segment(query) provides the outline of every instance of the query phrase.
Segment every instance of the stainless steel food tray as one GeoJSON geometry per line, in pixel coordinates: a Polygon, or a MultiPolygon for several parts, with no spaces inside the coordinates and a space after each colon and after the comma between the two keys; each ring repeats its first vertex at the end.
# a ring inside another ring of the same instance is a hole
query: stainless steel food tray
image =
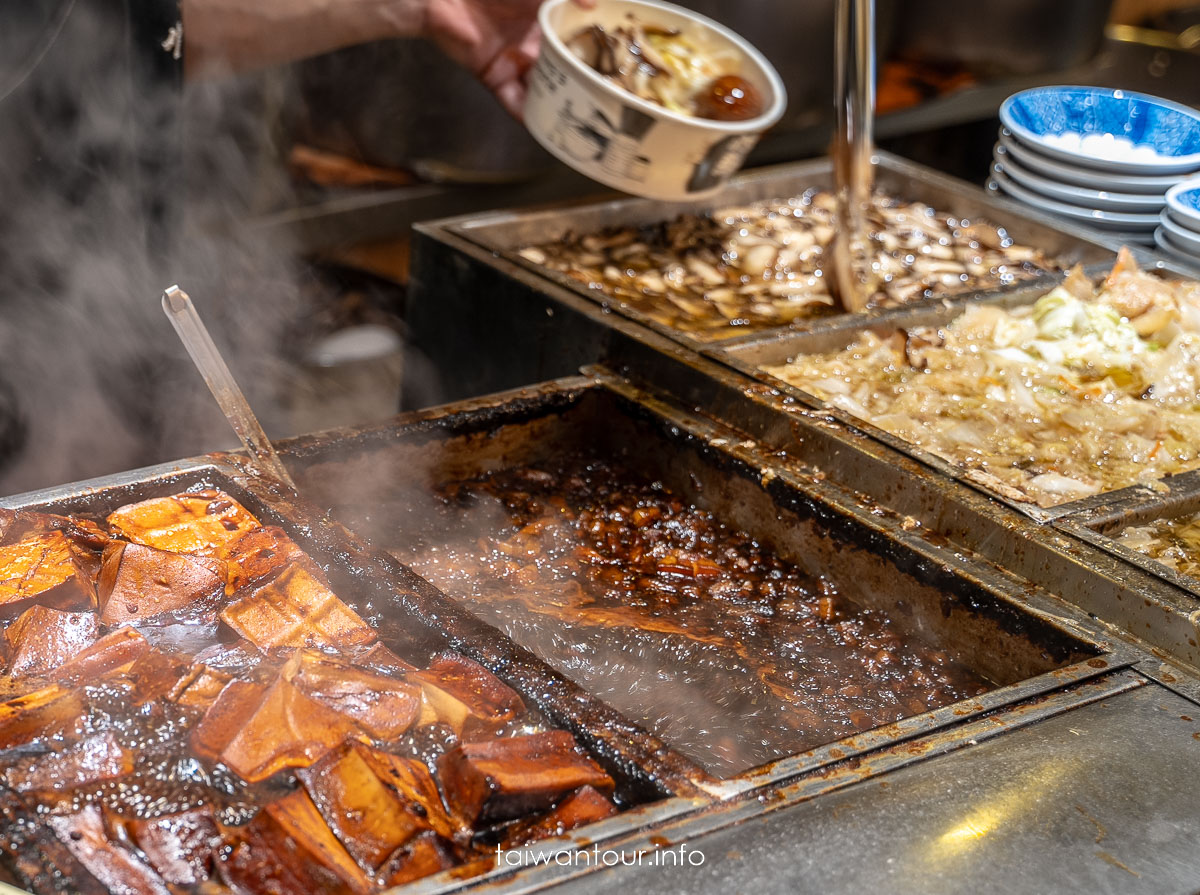
{"type": "MultiPolygon", "coordinates": [[[[1135,696],[1149,693],[1159,706],[1200,702],[1200,683],[1175,667],[1169,675],[1151,653],[1041,588],[998,569],[830,481],[795,468],[782,456],[701,415],[685,411],[614,377],[574,379],[516,393],[405,416],[385,425],[308,437],[289,443],[284,457],[298,476],[322,458],[344,457],[363,450],[396,447],[420,457],[449,434],[472,441],[495,463],[508,456],[504,441],[488,435],[498,427],[530,424],[590,400],[617,403],[702,459],[721,462],[747,492],[842,531],[857,530],[866,548],[923,576],[956,584],[983,606],[1007,609],[1084,647],[1091,657],[961,703],[776,762],[728,781],[710,781],[693,797],[675,795],[631,810],[541,846],[577,855],[598,846],[627,860],[689,842],[707,849],[709,865],[701,877],[658,876],[658,883],[697,892],[724,892],[737,881],[722,869],[734,859],[706,844],[752,821],[761,823],[783,850],[792,834],[791,813],[846,791],[862,806],[887,799],[893,818],[929,810],[954,811],[953,799],[888,801],[886,788],[895,775],[948,762],[951,778],[957,763],[992,745],[982,759],[986,775],[1000,779],[1011,772],[1009,742],[1020,755],[1020,744],[1049,726],[1072,727],[1072,718],[1097,706],[1114,706],[1118,718],[1136,718],[1135,696]]],[[[263,519],[283,526],[323,564],[341,564],[363,586],[379,589],[378,597],[405,609],[429,635],[447,641],[504,674],[492,651],[513,648],[405,570],[290,495],[249,473],[237,457],[209,457],[5,500],[4,505],[69,511],[100,507],[202,483],[226,488],[263,519]],[[473,649],[467,633],[480,635],[473,649]]],[[[404,888],[405,895],[479,889],[516,893],[563,885],[599,890],[624,873],[568,860],[518,869],[502,866],[471,881],[448,871],[404,888]]],[[[1179,769],[1178,737],[1165,731],[1143,755],[1147,766],[1179,769]]],[[[1092,743],[1116,769],[1124,766],[1119,737],[1104,731],[1092,743]]],[[[1106,822],[1137,821],[1124,793],[1104,808],[1106,822]]],[[[1200,796],[1187,774],[1159,805],[1200,796]]],[[[1069,744],[1058,744],[1046,753],[1069,766],[1080,763],[1069,744]]],[[[1193,859],[1168,864],[1169,877],[1200,871],[1193,859]]],[[[760,418],[748,410],[742,420],[777,422],[785,416],[774,409],[760,418]]],[[[795,891],[783,875],[763,892],[795,891]]],[[[1048,874],[1061,874],[1062,854],[1044,864],[1048,874]]],[[[509,675],[510,684],[529,686],[531,678],[509,675]]],[[[1076,860],[1086,840],[1068,841],[1076,860]]],[[[1064,787],[1058,795],[1069,800],[1074,790],[1064,787]]]]}
{"type": "MultiPolygon", "coordinates": [[[[844,317],[799,333],[781,333],[733,346],[709,347],[705,352],[743,374],[817,411],[916,459],[945,476],[983,493],[1039,522],[1045,522],[1086,512],[1122,499],[1153,493],[1151,485],[1138,484],[1045,508],[1034,503],[1005,496],[971,478],[963,468],[876,426],[870,421],[831,405],[820,397],[771,375],[763,367],[784,363],[799,356],[840,351],[867,330],[882,334],[900,329],[945,325],[963,312],[961,304],[945,304],[940,306],[894,310],[868,321],[844,317]]],[[[981,301],[1009,308],[1032,303],[1047,293],[1047,285],[1026,286],[1001,296],[980,297],[981,301]]],[[[1088,274],[1099,277],[1106,272],[1102,265],[1087,268],[1088,274]]]]}
{"type": "MultiPolygon", "coordinates": [[[[366,490],[333,511],[381,549],[395,545],[407,526],[420,522],[388,511],[387,504],[407,494],[401,514],[419,502],[415,495],[438,475],[462,477],[520,462],[538,462],[563,451],[600,443],[600,456],[607,456],[614,442],[628,447],[617,455],[697,501],[810,570],[827,568],[835,555],[855,566],[861,579],[890,580],[889,590],[906,593],[907,610],[937,630],[949,617],[949,603],[936,611],[942,621],[923,615],[927,599],[907,590],[914,577],[979,608],[996,600],[1047,621],[1064,633],[1072,632],[1116,652],[1099,660],[1109,668],[1121,650],[1084,616],[1018,582],[996,568],[933,544],[923,533],[907,531],[903,520],[879,515],[876,507],[858,504],[837,486],[795,475],[736,432],[696,414],[681,411],[608,377],[597,380],[567,380],[519,392],[410,415],[382,426],[318,435],[285,443],[286,457],[302,488],[322,502],[335,503],[346,475],[366,483],[366,490]],[[860,551],[830,552],[829,539],[887,559],[886,572],[853,555],[860,551]]],[[[718,792],[741,791],[802,773],[831,758],[843,758],[968,717],[1011,698],[1002,687],[982,697],[889,725],[793,758],[785,758],[717,784],[718,792]]],[[[1086,660],[1015,685],[1019,688],[1056,686],[1056,679],[1090,674],[1098,662],[1086,660]]],[[[971,638],[973,653],[1001,650],[1006,637],[996,632],[988,647],[952,627],[939,629],[950,645],[959,635],[971,638]]]]}
{"type": "Polygon", "coordinates": [[[836,483],[874,506],[876,515],[889,515],[920,530],[929,541],[970,552],[1028,580],[1043,584],[1092,616],[1137,637],[1193,669],[1200,669],[1194,598],[1168,586],[1147,587],[1148,579],[1132,583],[1129,564],[948,476],[825,411],[812,408],[789,393],[766,383],[756,382],[730,367],[681,349],[666,351],[650,333],[629,339],[615,327],[607,351],[607,363],[635,384],[634,389],[672,396],[671,401],[729,425],[772,455],[775,463],[815,481],[836,483]]]}
{"type": "MultiPolygon", "coordinates": [[[[381,640],[400,655],[419,663],[439,649],[452,648],[482,663],[522,694],[550,723],[568,729],[615,778],[618,794],[629,808],[626,812],[578,831],[596,841],[694,810],[713,799],[702,784],[705,775],[679,756],[486,625],[466,613],[391,558],[368,549],[350,533],[283,488],[258,475],[237,456],[213,455],[2,499],[0,506],[21,510],[104,515],[126,503],[203,487],[221,489],[239,501],[264,524],[280,526],[323,567],[338,594],[366,617],[376,617],[381,640]]],[[[22,808],[0,784],[0,824],[22,823],[22,808]]],[[[30,858],[52,882],[55,864],[34,838],[27,847],[38,850],[30,858]]],[[[6,845],[0,851],[0,864],[14,857],[6,845]]]]}
{"type": "Polygon", "coordinates": [[[1059,529],[1092,545],[1139,569],[1156,582],[1166,582],[1169,587],[1188,594],[1196,600],[1192,620],[1197,627],[1196,636],[1200,640],[1200,579],[1184,574],[1146,554],[1126,546],[1120,542],[1119,535],[1128,527],[1193,515],[1200,512],[1200,471],[1193,471],[1173,477],[1168,489],[1161,493],[1116,493],[1111,500],[1086,512],[1065,518],[1055,524],[1059,529]]]}
{"type": "MultiPolygon", "coordinates": [[[[670,203],[625,197],[604,202],[555,206],[446,219],[419,226],[421,232],[434,233],[440,230],[465,238],[543,279],[551,296],[557,287],[588,298],[685,346],[698,350],[705,346],[736,344],[744,339],[758,339],[777,331],[795,331],[838,318],[828,316],[724,338],[702,339],[660,323],[610,297],[567,276],[529,261],[518,250],[527,245],[554,242],[569,233],[589,233],[609,226],[646,224],[669,220],[685,212],[704,212],[725,206],[799,195],[810,188],[833,188],[832,160],[822,159],[758,170],[735,177],[717,196],[698,201],[670,203]]],[[[1108,262],[1114,253],[1097,239],[1097,233],[1052,218],[1024,206],[990,196],[977,187],[882,151],[876,154],[876,185],[884,192],[905,199],[922,201],[942,212],[969,219],[984,217],[1005,228],[1016,241],[1041,249],[1064,266],[1108,262]]],[[[959,302],[978,296],[1005,292],[1014,286],[963,292],[944,300],[959,302]]],[[[416,310],[427,299],[419,288],[412,302],[416,310]]],[[[1058,275],[1048,274],[1037,281],[1053,282],[1058,275]]],[[[422,272],[414,269],[414,281],[420,285],[422,272]]],[[[871,317],[884,312],[874,310],[865,316],[871,317]]]]}
{"type": "MultiPolygon", "coordinates": [[[[724,783],[720,804],[606,843],[634,868],[642,856],[686,842],[705,849],[753,821],[781,854],[802,866],[804,857],[786,843],[796,828],[784,819],[804,805],[819,806],[836,793],[847,792],[855,805],[887,804],[890,825],[902,830],[911,816],[957,811],[942,794],[921,805],[887,796],[890,776],[905,769],[914,774],[928,760],[948,763],[941,779],[954,779],[956,767],[994,738],[996,752],[976,774],[1007,776],[1005,743],[1037,739],[1056,766],[1097,770],[1094,758],[1074,758],[1069,741],[1048,747],[1039,731],[1065,710],[1053,736],[1084,733],[1070,722],[1076,711],[1095,705],[1142,711],[1147,701],[1132,699],[1152,678],[1178,690],[1179,696],[1151,683],[1147,694],[1159,709],[1177,704],[1188,718],[1200,688],[1182,669],[1165,667],[1149,652],[1111,640],[1105,660],[1112,663],[1122,652],[1137,668],[1101,674],[993,712],[974,714],[975,705],[952,707],[912,719],[780,761],[724,783]]],[[[740,481],[776,499],[784,493],[809,506],[822,524],[864,526],[880,533],[881,543],[902,541],[951,575],[965,575],[1003,591],[1029,608],[1044,607],[1054,618],[1103,641],[1113,632],[1084,613],[1067,609],[1043,589],[1015,578],[915,526],[909,518],[885,511],[823,478],[787,468],[787,459],[700,414],[683,409],[602,372],[596,379],[574,379],[408,415],[383,425],[302,438],[285,445],[289,465],[303,483],[309,470],[373,452],[388,454],[398,469],[429,463],[452,443],[445,464],[459,473],[526,460],[530,449],[497,434],[497,429],[527,427],[537,438],[536,451],[554,450],[554,437],[544,418],[577,412],[582,401],[615,401],[652,420],[662,434],[702,456],[717,456],[746,466],[740,481]]],[[[750,871],[733,851],[714,845],[716,857],[740,868],[731,875],[718,867],[688,882],[646,868],[596,872],[600,868],[567,864],[491,875],[489,889],[515,893],[561,884],[571,891],[609,891],[635,873],[637,890],[717,892],[739,884],[750,871]]],[[[1064,857],[1068,850],[1089,852],[1096,829],[1087,820],[1087,839],[1067,839],[1055,861],[1032,859],[1045,891],[1065,890],[1060,877],[1078,856],[1064,857]]],[[[1190,750],[1193,739],[1164,734],[1146,757],[1151,765],[1160,766],[1160,748],[1190,750]]],[[[782,873],[755,886],[766,892],[795,892],[795,882],[782,873]]],[[[749,502],[744,512],[764,526],[785,525],[749,502]]],[[[458,883],[431,879],[416,887],[422,893],[448,892],[458,883]]],[[[1110,732],[1088,742],[1103,753],[1122,738],[1110,732]]],[[[997,525],[991,535],[1020,543],[1025,532],[997,525]]],[[[1200,870],[1173,863],[1165,876],[1194,874],[1200,870]]],[[[718,501],[744,502],[744,494],[723,489],[718,501]]],[[[1152,802],[1154,809],[1182,810],[1173,798],[1152,802]]],[[[682,475],[696,471],[692,463],[674,457],[682,475]]],[[[760,419],[776,424],[784,416],[774,409],[760,419]]],[[[1047,778],[1037,790],[1047,796],[1056,790],[1047,778]]],[[[572,843],[586,850],[593,842],[583,837],[572,843]]],[[[1125,882],[1119,869],[1111,882],[1117,887],[1125,882]]],[[[1018,827],[1037,816],[1010,819],[1018,827]]],[[[1029,858],[1006,852],[1014,864],[1029,858]]],[[[1088,584],[1104,587],[1098,573],[1088,584]]],[[[828,833],[837,833],[836,812],[828,833]]],[[[1079,784],[1073,770],[1068,789],[1079,784]]],[[[837,860],[818,873],[833,872],[837,860]]],[[[831,885],[827,891],[852,891],[831,885]]],[[[1096,809],[1108,824],[1112,817],[1096,809]]]]}
{"type": "MultiPolygon", "coordinates": [[[[848,423],[799,400],[795,393],[750,378],[718,357],[727,348],[717,345],[708,357],[607,309],[591,299],[548,283],[545,278],[444,228],[431,225],[417,234],[413,250],[424,256],[422,289],[427,297],[413,312],[427,315],[420,342],[429,360],[412,370],[407,383],[409,405],[426,406],[572,374],[582,366],[601,362],[647,391],[669,395],[675,403],[718,419],[775,453],[778,463],[844,485],[894,514],[919,524],[928,536],[963,547],[1029,580],[1051,581],[1061,596],[1119,629],[1133,632],[1157,649],[1194,668],[1200,668],[1192,597],[1170,587],[1143,588],[1130,585],[1128,564],[1061,531],[1034,522],[1030,514],[999,501],[866,434],[859,422],[848,423]]],[[[1018,291],[1003,301],[1029,300],[1018,291]]]]}

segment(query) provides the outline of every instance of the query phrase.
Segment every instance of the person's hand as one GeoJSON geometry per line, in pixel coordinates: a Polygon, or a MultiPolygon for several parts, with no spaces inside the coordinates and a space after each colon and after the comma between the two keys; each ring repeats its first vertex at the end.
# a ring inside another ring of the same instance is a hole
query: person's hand
{"type": "MultiPolygon", "coordinates": [[[[526,92],[526,76],[537,58],[541,35],[535,19],[542,0],[428,0],[425,25],[426,36],[440,47],[450,58],[469,69],[493,92],[504,107],[519,120],[522,116],[526,92]]],[[[574,0],[581,6],[591,8],[596,0],[574,0]]]]}

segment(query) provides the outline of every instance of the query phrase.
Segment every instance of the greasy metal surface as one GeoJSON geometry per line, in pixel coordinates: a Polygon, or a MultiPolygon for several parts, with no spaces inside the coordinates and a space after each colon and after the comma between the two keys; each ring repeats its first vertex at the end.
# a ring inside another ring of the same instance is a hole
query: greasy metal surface
{"type": "Polygon", "coordinates": [[[826,414],[804,406],[796,399],[702,357],[679,350],[663,350],[661,340],[644,335],[632,338],[616,332],[607,347],[606,364],[639,383],[641,388],[672,395],[672,402],[728,423],[773,453],[777,464],[810,478],[838,484],[856,493],[880,514],[899,518],[933,543],[954,545],[1028,581],[1051,588],[1055,594],[1108,624],[1112,633],[1125,632],[1178,662],[1200,669],[1200,623],[1195,598],[1157,582],[1110,555],[1048,526],[1033,523],[1028,516],[949,478],[826,414]]]}
{"type": "MultiPolygon", "coordinates": [[[[986,596],[985,603],[1018,605],[1027,618],[1106,648],[1108,653],[937,712],[901,722],[823,749],[789,759],[711,791],[730,799],[718,809],[705,809],[705,800],[672,798],[574,833],[567,845],[647,851],[686,839],[707,851],[705,833],[763,815],[764,836],[776,834],[778,847],[798,838],[789,814],[774,809],[802,801],[817,809],[849,785],[949,751],[970,757],[992,736],[996,744],[978,774],[999,781],[1014,768],[1003,745],[1025,724],[1034,734],[1061,712],[1059,725],[1068,723],[1082,705],[1145,682],[1140,675],[1118,669],[1130,663],[1192,698],[1200,699],[1200,684],[1185,673],[1107,635],[1114,633],[1044,590],[985,563],[927,526],[932,503],[940,521],[1022,551],[1028,537],[1032,556],[1041,557],[1047,549],[1037,539],[1053,538],[1078,550],[1079,543],[1028,521],[976,494],[967,493],[965,504],[943,498],[963,494],[958,484],[895,466],[915,463],[875,443],[802,415],[797,428],[793,415],[727,371],[685,353],[656,352],[641,340],[614,344],[613,353],[689,396],[704,394],[704,411],[736,416],[744,431],[762,430],[767,446],[786,429],[790,448],[817,446],[813,456],[839,455],[841,477],[815,473],[789,455],[739,439],[718,423],[617,380],[582,377],[405,416],[385,425],[306,437],[285,445],[294,472],[329,452],[363,450],[395,443],[400,434],[426,445],[449,428],[491,447],[493,460],[505,456],[504,446],[486,434],[502,425],[531,426],[547,414],[564,415],[603,388],[605,399],[638,408],[668,435],[691,441],[702,455],[723,455],[724,472],[757,464],[757,481],[766,494],[792,513],[806,514],[835,529],[854,530],[897,563],[906,555],[917,572],[986,596]],[[896,487],[887,493],[898,505],[922,512],[922,520],[879,508],[869,493],[896,487]],[[1015,524],[1005,525],[980,510],[1005,512],[1015,524]],[[847,478],[869,497],[846,490],[847,478]],[[792,780],[776,792],[762,790],[792,780]],[[922,490],[933,482],[942,490],[922,490]]],[[[324,543],[327,553],[313,550],[322,561],[347,561],[369,582],[389,578],[388,595],[416,618],[461,640],[463,651],[503,672],[488,650],[470,652],[469,637],[480,626],[430,588],[419,586],[406,569],[364,550],[357,541],[305,504],[291,504],[267,484],[237,472],[237,458],[226,458],[217,465],[251,509],[284,524],[299,540],[324,543]]],[[[165,494],[193,475],[205,477],[215,464],[203,458],[5,501],[6,505],[54,502],[81,509],[98,499],[132,499],[144,487],[165,494]]],[[[474,882],[445,873],[404,890],[423,893],[478,886],[489,891],[533,891],[571,877],[574,869],[542,866],[515,873],[503,867],[474,882]]],[[[722,853],[686,890],[711,884],[715,893],[744,880],[766,891],[795,891],[794,880],[784,874],[785,887],[772,889],[748,867],[722,853]]],[[[895,815],[920,817],[948,799],[919,794],[903,801],[888,798],[884,826],[897,827],[895,815]]],[[[626,881],[622,871],[608,871],[579,880],[589,891],[609,885],[610,878],[642,888],[658,885],[677,892],[682,884],[668,872],[659,880],[626,881]]],[[[1066,582],[1072,588],[1104,590],[1107,580],[1084,562],[1066,582]]],[[[1135,719],[1139,742],[1161,743],[1164,718],[1135,719]]],[[[1050,564],[1036,577],[1062,594],[1050,564]]],[[[1074,831],[1062,849],[1088,842],[1074,831]]],[[[1060,746],[1048,753],[1072,761],[1070,751],[1060,746]]],[[[1128,568],[1096,550],[1117,571],[1128,568]]],[[[847,837],[861,834],[858,826],[845,830],[847,837]]]]}
{"type": "Polygon", "coordinates": [[[281,527],[324,567],[338,593],[365,616],[377,612],[398,622],[407,644],[389,643],[403,655],[411,651],[430,653],[449,646],[484,664],[536,706],[551,722],[570,730],[614,776],[626,800],[660,800],[575,832],[598,841],[691,811],[711,800],[697,784],[705,774],[498,633],[462,610],[390,557],[372,552],[341,526],[322,517],[314,508],[256,474],[246,459],[235,455],[213,455],[6,498],[4,507],[45,512],[105,515],[123,504],[202,486],[219,488],[237,499],[263,523],[281,527]]]}
{"type": "Polygon", "coordinates": [[[947,893],[1001,891],[1012,893],[1192,893],[1200,889],[1200,851],[1196,847],[1200,777],[1178,770],[1195,767],[1200,759],[1200,713],[1197,706],[1156,686],[1131,683],[1125,692],[1111,692],[1074,710],[985,740],[987,720],[978,724],[978,745],[919,762],[812,799],[821,781],[801,782],[782,792],[755,818],[738,807],[656,830],[655,837],[626,845],[625,854],[669,848],[683,840],[706,857],[701,867],[619,866],[600,874],[578,876],[558,891],[669,893],[752,893],[831,892],[947,893]],[[705,824],[722,827],[701,836],[705,824]]]}
{"type": "MultiPolygon", "coordinates": [[[[963,313],[962,305],[948,302],[940,306],[894,310],[867,321],[843,317],[801,333],[785,332],[733,346],[710,346],[705,352],[749,377],[920,461],[940,473],[988,495],[1038,521],[1043,522],[1082,512],[1123,499],[1150,493],[1148,486],[1136,485],[1045,508],[1034,503],[1005,497],[968,478],[963,468],[837,407],[798,386],[790,384],[766,372],[763,368],[788,362],[796,357],[840,351],[867,330],[883,335],[898,330],[946,324],[963,313]]],[[[1046,294],[1050,286],[1043,284],[1035,286],[1026,286],[999,297],[987,298],[984,302],[1010,308],[1031,304],[1046,294]]],[[[1088,268],[1089,275],[1102,276],[1107,270],[1102,266],[1088,268]]]]}
{"type": "MultiPolygon", "coordinates": [[[[602,862],[549,864],[522,876],[499,880],[488,889],[498,895],[512,895],[561,885],[568,891],[610,891],[609,876],[618,877],[611,885],[632,886],[634,891],[742,892],[859,891],[863,887],[845,888],[821,886],[819,880],[801,882],[781,872],[764,881],[737,863],[738,855],[708,847],[713,840],[759,823],[763,841],[784,850],[788,859],[803,859],[803,852],[792,852],[784,839],[790,832],[788,808],[812,802],[819,806],[839,791],[859,792],[864,780],[889,779],[888,774],[965,748],[968,753],[987,741],[996,741],[1002,757],[989,763],[988,772],[991,777],[1003,777],[1003,747],[1009,735],[1065,712],[1068,719],[1080,708],[1147,686],[1145,678],[1127,671],[1082,684],[1051,698],[1032,700],[965,725],[953,733],[937,734],[904,742],[861,759],[851,759],[777,787],[771,787],[621,840],[604,843],[606,865],[619,868],[595,874],[602,862]],[[663,864],[662,854],[682,848],[703,853],[704,861],[697,865],[663,864]],[[743,888],[742,881],[753,879],[753,888],[743,888]]],[[[885,807],[892,815],[886,822],[893,825],[913,811],[929,810],[923,805],[888,799],[885,807]]],[[[447,891],[431,879],[417,889],[420,895],[433,895],[447,891]]],[[[553,854],[552,842],[536,852],[553,854]]],[[[847,861],[844,853],[833,860],[847,861]]]]}
{"type": "MultiPolygon", "coordinates": [[[[542,279],[541,289],[554,298],[564,290],[587,298],[680,343],[696,349],[711,343],[659,323],[562,274],[529,262],[516,251],[526,245],[555,241],[570,232],[585,233],[613,225],[635,225],[668,220],[686,212],[702,212],[728,205],[798,195],[810,188],[832,189],[832,163],[828,158],[756,171],[736,177],[720,194],[702,201],[668,203],[627,197],[599,203],[558,205],[540,209],[509,211],[437,221],[423,226],[426,233],[444,232],[466,238],[542,279]]],[[[990,197],[977,187],[881,151],[876,154],[876,187],[889,194],[928,203],[939,211],[970,219],[982,216],[1006,228],[1016,241],[1035,246],[1065,264],[1107,262],[1114,256],[1111,250],[1095,242],[1095,234],[1014,203],[990,197]]],[[[418,289],[411,302],[414,306],[439,299],[418,289]]],[[[958,295],[956,301],[1008,290],[996,289],[958,295]]],[[[767,329],[743,338],[758,338],[779,330],[767,329]]],[[[799,321],[795,327],[804,329],[816,321],[799,321]]],[[[460,288],[471,289],[470,280],[464,280],[460,288]]],[[[1052,275],[1040,281],[1051,282],[1057,278],[1052,275]]],[[[737,343],[738,337],[718,343],[737,343]]]]}
{"type": "MultiPolygon", "coordinates": [[[[1139,655],[1105,637],[1102,629],[1048,594],[907,529],[903,520],[857,503],[842,489],[770,465],[775,461],[712,420],[682,412],[609,378],[587,390],[575,378],[555,391],[552,384],[472,402],[469,411],[458,405],[404,416],[390,423],[332,437],[311,436],[281,445],[302,487],[320,501],[324,487],[335,501],[343,472],[368,483],[365,493],[373,499],[386,491],[426,488],[446,477],[470,477],[482,471],[548,458],[579,445],[600,445],[600,456],[623,446],[618,455],[708,509],[816,573],[836,566],[852,600],[888,609],[877,594],[887,592],[919,628],[940,639],[992,679],[1008,684],[977,698],[913,717],[743,774],[713,791],[727,793],[753,788],[906,738],[961,722],[1011,702],[1100,675],[1136,660],[1139,655]],[[1044,674],[1020,641],[1036,629],[1035,640],[1063,636],[1097,644],[1108,655],[1080,660],[1044,674]],[[966,616],[950,606],[971,606],[966,616]]],[[[403,539],[402,523],[379,507],[343,520],[383,548],[403,539]]]]}

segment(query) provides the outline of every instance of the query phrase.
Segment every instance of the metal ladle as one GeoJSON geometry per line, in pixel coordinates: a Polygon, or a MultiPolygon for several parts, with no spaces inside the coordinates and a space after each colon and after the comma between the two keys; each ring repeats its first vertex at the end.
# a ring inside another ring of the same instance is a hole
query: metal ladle
{"type": "Polygon", "coordinates": [[[295,484],[258,420],[199,316],[189,296],[177,286],[171,286],[162,295],[163,309],[196,366],[238,437],[261,470],[296,491],[295,484]]]}
{"type": "Polygon", "coordinates": [[[864,311],[874,290],[869,280],[866,225],[873,184],[873,123],[875,100],[875,0],[836,0],[836,84],[835,88],[836,120],[833,153],[837,202],[836,233],[831,249],[834,286],[846,311],[864,311]]]}

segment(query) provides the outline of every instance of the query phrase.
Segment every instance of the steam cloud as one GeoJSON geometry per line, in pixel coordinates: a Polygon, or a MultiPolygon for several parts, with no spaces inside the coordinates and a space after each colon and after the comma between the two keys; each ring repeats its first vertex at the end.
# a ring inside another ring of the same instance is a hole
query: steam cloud
{"type": "Polygon", "coordinates": [[[48,36],[53,3],[9,4],[0,33],[0,169],[0,494],[9,494],[234,446],[236,442],[158,306],[162,289],[176,281],[189,291],[270,435],[285,435],[286,419],[277,395],[297,371],[296,360],[280,352],[282,336],[300,313],[296,248],[277,232],[249,231],[235,223],[286,189],[280,165],[263,163],[269,154],[259,80],[245,79],[190,85],[182,93],[165,83],[146,96],[134,88],[124,5],[78,0],[36,67],[25,66],[48,36]],[[181,141],[183,162],[171,180],[155,184],[141,160],[156,139],[163,139],[166,159],[181,141]],[[146,204],[160,188],[166,217],[157,225],[146,204]],[[148,135],[137,123],[160,122],[148,135]],[[182,141],[172,130],[182,118],[182,141]]]}

